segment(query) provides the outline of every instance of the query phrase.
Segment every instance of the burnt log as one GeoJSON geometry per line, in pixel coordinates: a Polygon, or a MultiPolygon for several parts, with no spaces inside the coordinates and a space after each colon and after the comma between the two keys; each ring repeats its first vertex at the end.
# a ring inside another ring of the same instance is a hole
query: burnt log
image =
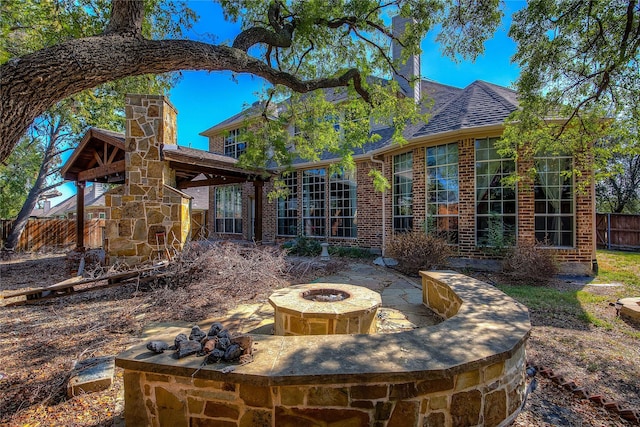
{"type": "Polygon", "coordinates": [[[190,340],[181,342],[176,354],[179,359],[195,354],[199,353],[202,349],[202,345],[198,341],[190,340]]]}
{"type": "Polygon", "coordinates": [[[189,336],[189,340],[193,340],[199,342],[203,340],[207,335],[200,327],[196,325],[197,326],[193,326],[191,332],[189,336]]]}
{"type": "Polygon", "coordinates": [[[148,343],[147,342],[146,348],[151,351],[157,354],[163,353],[165,350],[169,349],[169,345],[166,342],[162,341],[152,341],[148,343]]]}

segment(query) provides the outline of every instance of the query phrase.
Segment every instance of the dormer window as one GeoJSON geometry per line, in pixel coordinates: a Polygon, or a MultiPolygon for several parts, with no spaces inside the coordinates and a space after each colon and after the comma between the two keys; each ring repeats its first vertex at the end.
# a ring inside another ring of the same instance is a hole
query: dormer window
{"type": "Polygon", "coordinates": [[[224,154],[237,159],[241,155],[246,152],[246,143],[243,141],[241,141],[241,129],[234,129],[229,131],[225,137],[224,144],[224,154]]]}

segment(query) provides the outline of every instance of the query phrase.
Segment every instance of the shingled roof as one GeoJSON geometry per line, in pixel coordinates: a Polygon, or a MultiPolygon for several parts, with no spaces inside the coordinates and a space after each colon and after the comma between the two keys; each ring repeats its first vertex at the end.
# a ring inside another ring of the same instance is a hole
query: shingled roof
{"type": "Polygon", "coordinates": [[[444,105],[439,108],[434,108],[434,113],[427,123],[420,127],[410,138],[414,138],[467,128],[498,124],[502,124],[509,115],[518,108],[517,93],[510,89],[482,81],[475,81],[450,100],[444,105]]]}

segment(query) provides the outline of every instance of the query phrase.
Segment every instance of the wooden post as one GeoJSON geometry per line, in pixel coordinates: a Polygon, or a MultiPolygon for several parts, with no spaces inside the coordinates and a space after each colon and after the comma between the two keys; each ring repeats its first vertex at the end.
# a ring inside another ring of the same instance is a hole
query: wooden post
{"type": "Polygon", "coordinates": [[[263,221],[263,199],[262,195],[263,191],[263,186],[264,182],[260,180],[254,180],[255,200],[255,214],[254,221],[255,227],[254,234],[254,238],[256,242],[262,242],[263,238],[263,227],[262,229],[263,221]]]}
{"type": "Polygon", "coordinates": [[[75,183],[77,188],[76,215],[76,228],[77,240],[76,251],[84,251],[84,208],[85,200],[84,196],[86,183],[83,181],[79,181],[75,183]]]}

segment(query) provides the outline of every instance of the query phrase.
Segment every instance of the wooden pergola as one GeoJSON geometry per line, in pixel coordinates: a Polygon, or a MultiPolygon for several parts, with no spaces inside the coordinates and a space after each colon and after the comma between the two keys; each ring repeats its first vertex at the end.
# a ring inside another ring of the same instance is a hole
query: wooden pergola
{"type": "MultiPolygon", "coordinates": [[[[87,182],[126,184],[125,134],[91,127],[63,167],[61,173],[65,180],[75,181],[77,189],[76,201],[77,205],[77,250],[84,251],[84,190],[87,182]]],[[[262,191],[264,182],[269,180],[273,173],[269,171],[254,171],[241,168],[237,165],[238,161],[231,157],[196,149],[172,145],[162,147],[161,156],[176,173],[176,189],[237,183],[253,182],[255,193],[256,218],[262,218],[262,191]],[[204,174],[205,179],[194,179],[204,174]]],[[[257,241],[262,241],[262,221],[255,221],[255,237],[257,241]]]]}

